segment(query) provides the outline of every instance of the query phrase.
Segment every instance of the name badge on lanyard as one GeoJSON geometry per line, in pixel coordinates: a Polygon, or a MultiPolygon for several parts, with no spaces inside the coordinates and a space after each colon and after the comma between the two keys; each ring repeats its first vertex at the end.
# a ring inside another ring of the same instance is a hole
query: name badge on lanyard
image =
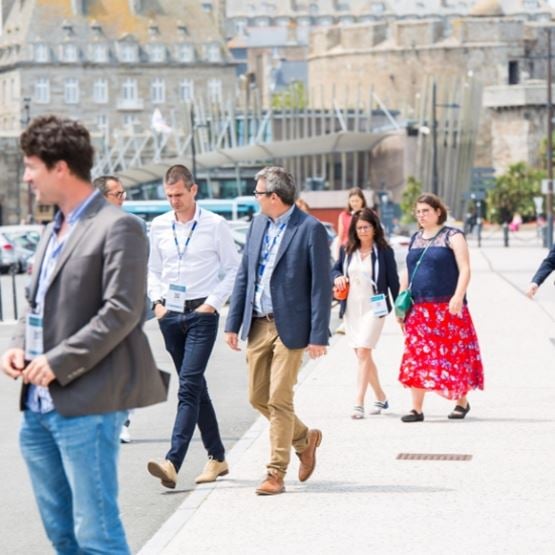
{"type": "Polygon", "coordinates": [[[388,310],[386,301],[385,294],[377,294],[371,296],[370,299],[371,310],[376,317],[382,317],[388,315],[388,310]]]}
{"type": "Polygon", "coordinates": [[[36,357],[43,354],[43,321],[42,317],[36,314],[27,314],[26,318],[25,341],[25,360],[31,361],[36,357]]]}
{"type": "Polygon", "coordinates": [[[185,308],[186,296],[186,292],[187,288],[183,285],[170,284],[168,293],[166,297],[165,303],[165,307],[169,310],[176,312],[184,313],[185,308]]]}

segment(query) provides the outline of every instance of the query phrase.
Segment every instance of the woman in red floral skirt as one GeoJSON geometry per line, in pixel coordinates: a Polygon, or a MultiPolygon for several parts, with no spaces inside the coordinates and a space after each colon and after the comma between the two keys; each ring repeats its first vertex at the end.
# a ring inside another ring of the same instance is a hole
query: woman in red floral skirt
{"type": "Polygon", "coordinates": [[[467,394],[472,389],[483,389],[483,370],[478,342],[466,301],[466,292],[470,277],[469,254],[464,234],[460,230],[444,225],[447,217],[447,210],[440,198],[432,194],[425,193],[418,198],[416,204],[416,215],[420,230],[412,237],[407,258],[407,268],[401,277],[401,289],[407,289],[411,275],[411,293],[414,303],[404,321],[399,319],[405,334],[405,349],[401,364],[399,379],[402,384],[412,389],[412,411],[401,418],[402,422],[419,422],[425,420],[422,408],[426,391],[434,391],[445,398],[457,401],[453,410],[447,417],[451,419],[463,419],[470,410],[467,394]]]}

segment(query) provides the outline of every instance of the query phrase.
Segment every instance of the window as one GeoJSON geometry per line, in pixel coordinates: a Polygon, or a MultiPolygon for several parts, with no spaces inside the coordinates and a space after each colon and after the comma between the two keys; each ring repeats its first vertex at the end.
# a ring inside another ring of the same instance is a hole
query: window
{"type": "Polygon", "coordinates": [[[165,102],[165,83],[164,79],[160,78],[155,78],[151,83],[151,99],[154,104],[159,104],[165,102]]]}
{"type": "Polygon", "coordinates": [[[179,87],[179,96],[180,100],[184,102],[191,101],[193,98],[194,92],[194,88],[193,81],[189,79],[185,79],[180,82],[179,87]]]}
{"type": "Polygon", "coordinates": [[[124,43],[120,45],[120,61],[128,63],[132,63],[136,62],[138,57],[137,54],[137,46],[134,44],[124,43]]]}
{"type": "Polygon", "coordinates": [[[35,80],[34,95],[34,101],[37,103],[50,103],[50,86],[48,78],[39,78],[35,80]]]}
{"type": "Polygon", "coordinates": [[[149,50],[149,56],[151,62],[164,62],[166,58],[166,50],[164,45],[160,44],[153,44],[155,45],[150,45],[149,50]]]}
{"type": "Polygon", "coordinates": [[[98,129],[99,130],[107,133],[108,131],[108,116],[105,114],[100,114],[96,116],[96,125],[98,129]]]}
{"type": "Polygon", "coordinates": [[[122,100],[137,100],[138,96],[138,84],[136,79],[128,78],[123,81],[122,86],[122,100]]]}
{"type": "Polygon", "coordinates": [[[217,44],[212,44],[208,46],[207,53],[207,57],[209,62],[211,62],[216,63],[221,61],[221,55],[220,46],[217,44]]]}
{"type": "Polygon", "coordinates": [[[108,83],[107,79],[96,79],[93,84],[93,100],[95,103],[104,104],[108,102],[108,83]]]}
{"type": "Polygon", "coordinates": [[[133,125],[138,124],[140,123],[136,115],[132,114],[124,114],[123,119],[123,124],[126,125],[133,125]]]}
{"type": "Polygon", "coordinates": [[[516,61],[509,61],[508,68],[508,84],[511,85],[515,85],[519,83],[519,71],[518,62],[516,61]]]}
{"type": "Polygon", "coordinates": [[[104,63],[108,62],[108,50],[107,45],[103,44],[93,44],[91,47],[91,57],[93,62],[100,63],[104,63]]]}
{"type": "Polygon", "coordinates": [[[193,46],[189,44],[180,44],[177,48],[177,57],[180,62],[186,63],[190,63],[194,61],[194,53],[193,46]]]}
{"type": "Polygon", "coordinates": [[[72,44],[64,44],[62,47],[62,60],[65,62],[78,62],[78,49],[76,45],[72,44]]]}
{"type": "Polygon", "coordinates": [[[210,101],[218,101],[222,99],[222,83],[220,79],[210,79],[208,82],[208,96],[210,101]]]}
{"type": "Polygon", "coordinates": [[[202,2],[202,8],[204,12],[208,13],[212,13],[213,9],[212,3],[210,2],[202,2]]]}
{"type": "Polygon", "coordinates": [[[35,61],[40,63],[44,63],[49,61],[49,51],[48,47],[44,44],[38,44],[34,46],[34,57],[35,61]]]}
{"type": "Polygon", "coordinates": [[[64,80],[64,102],[67,104],[77,104],[79,101],[79,83],[78,79],[74,78],[69,78],[64,80]]]}

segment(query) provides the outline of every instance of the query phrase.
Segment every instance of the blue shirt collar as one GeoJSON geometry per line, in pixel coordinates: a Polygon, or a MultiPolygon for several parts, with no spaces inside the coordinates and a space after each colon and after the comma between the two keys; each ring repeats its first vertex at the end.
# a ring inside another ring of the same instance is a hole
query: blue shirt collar
{"type": "Polygon", "coordinates": [[[287,224],[295,208],[295,207],[294,203],[286,212],[274,220],[270,218],[268,218],[270,222],[274,225],[279,226],[285,224],[287,224]]]}
{"type": "MultiPolygon", "coordinates": [[[[89,196],[85,199],[68,214],[67,219],[70,226],[74,225],[80,218],[86,209],[90,204],[95,197],[101,193],[98,189],[94,189],[89,196]]],[[[60,211],[58,211],[55,216],[54,221],[54,232],[58,233],[64,221],[64,214],[60,211]]]]}

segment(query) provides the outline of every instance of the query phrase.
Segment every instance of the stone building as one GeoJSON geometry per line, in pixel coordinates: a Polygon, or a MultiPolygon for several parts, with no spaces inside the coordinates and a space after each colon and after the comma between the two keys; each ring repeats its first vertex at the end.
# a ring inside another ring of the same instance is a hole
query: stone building
{"type": "MultiPolygon", "coordinates": [[[[236,97],[235,68],[221,35],[213,10],[219,6],[219,2],[135,0],[3,0],[2,5],[2,34],[0,38],[0,133],[16,137],[25,123],[27,111],[30,117],[45,113],[55,113],[79,119],[95,132],[110,140],[114,130],[123,127],[150,128],[154,113],[157,108],[169,126],[180,127],[186,105],[194,98],[204,98],[206,103],[236,97]]],[[[15,185],[3,173],[0,177],[0,192],[11,205],[4,208],[4,220],[17,221],[24,215],[21,209],[27,201],[15,200],[17,196],[4,192],[15,185]]]]}
{"type": "MultiPolygon", "coordinates": [[[[452,18],[431,17],[420,19],[401,19],[313,30],[308,58],[310,87],[323,92],[321,102],[327,104],[334,95],[343,106],[356,102],[354,92],[359,84],[364,89],[371,88],[384,104],[401,110],[407,119],[417,118],[422,111],[423,91],[427,81],[434,78],[438,84],[438,105],[448,103],[449,99],[442,95],[442,89],[455,80],[471,77],[485,86],[498,85],[514,86],[529,78],[545,78],[546,26],[551,23],[552,12],[545,2],[526,0],[507,2],[485,0],[475,4],[464,17],[452,18]]],[[[490,167],[494,164],[492,146],[490,113],[483,108],[474,165],[490,167]]]]}

